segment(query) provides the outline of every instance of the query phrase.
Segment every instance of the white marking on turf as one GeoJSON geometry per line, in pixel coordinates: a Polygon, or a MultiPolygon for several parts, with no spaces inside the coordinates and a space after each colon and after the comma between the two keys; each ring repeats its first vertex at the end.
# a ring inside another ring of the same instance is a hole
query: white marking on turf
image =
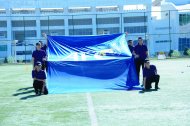
{"type": "Polygon", "coordinates": [[[87,99],[88,108],[89,114],[91,121],[91,126],[98,126],[97,118],[96,115],[93,104],[92,98],[90,93],[86,93],[87,99]]]}

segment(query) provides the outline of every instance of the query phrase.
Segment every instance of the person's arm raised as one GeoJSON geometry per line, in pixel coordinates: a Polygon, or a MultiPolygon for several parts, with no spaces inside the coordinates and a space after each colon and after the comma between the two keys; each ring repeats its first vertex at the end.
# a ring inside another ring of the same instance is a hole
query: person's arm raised
{"type": "Polygon", "coordinates": [[[48,45],[47,36],[47,34],[46,33],[42,33],[43,36],[46,40],[46,47],[48,45]]]}

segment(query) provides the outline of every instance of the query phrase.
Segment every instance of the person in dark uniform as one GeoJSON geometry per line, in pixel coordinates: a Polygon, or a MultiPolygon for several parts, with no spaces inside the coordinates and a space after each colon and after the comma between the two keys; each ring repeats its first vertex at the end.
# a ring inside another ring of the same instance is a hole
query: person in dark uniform
{"type": "Polygon", "coordinates": [[[133,54],[134,49],[133,42],[132,40],[128,40],[128,46],[132,54],[133,54]]]}
{"type": "MultiPolygon", "coordinates": [[[[47,50],[48,46],[48,42],[46,33],[42,33],[42,35],[45,39],[46,40],[46,44],[45,45],[42,41],[38,41],[41,43],[42,46],[41,47],[42,51],[43,49],[46,53],[47,58],[48,56],[47,50]]],[[[47,59],[44,63],[44,65],[47,72],[48,66],[47,59]]]]}
{"type": "MultiPolygon", "coordinates": [[[[41,50],[45,51],[47,57],[47,44],[45,44],[41,41],[39,41],[41,44],[41,50]]],[[[43,65],[45,68],[47,72],[47,60],[43,62],[43,65]]]]}
{"type": "Polygon", "coordinates": [[[33,67],[35,67],[36,62],[38,61],[42,63],[42,70],[46,69],[45,68],[45,62],[47,58],[47,56],[44,50],[41,49],[41,43],[37,42],[39,43],[36,43],[36,49],[37,50],[33,51],[32,56],[33,67]]]}
{"type": "Polygon", "coordinates": [[[143,81],[144,89],[147,90],[151,89],[152,87],[151,83],[152,84],[154,81],[155,83],[155,88],[156,90],[159,89],[158,85],[160,77],[157,73],[157,70],[155,65],[150,65],[150,64],[149,60],[145,60],[145,68],[143,70],[143,81]]]}
{"type": "Polygon", "coordinates": [[[135,46],[133,54],[134,54],[135,58],[136,72],[137,70],[138,79],[140,79],[139,74],[140,76],[140,70],[141,66],[143,70],[144,66],[144,62],[145,60],[148,56],[148,51],[147,46],[143,44],[143,40],[140,36],[138,39],[138,44],[135,46]]]}
{"type": "Polygon", "coordinates": [[[44,94],[47,94],[46,81],[46,77],[45,70],[44,72],[41,68],[42,66],[41,62],[36,62],[35,66],[35,70],[32,71],[33,85],[33,86],[35,90],[36,95],[41,95],[42,91],[44,94]],[[45,88],[46,92],[44,90],[45,88]]]}
{"type": "Polygon", "coordinates": [[[45,43],[44,45],[42,41],[39,41],[40,44],[41,42],[41,50],[44,50],[47,54],[46,50],[47,52],[47,45],[45,43]]]}

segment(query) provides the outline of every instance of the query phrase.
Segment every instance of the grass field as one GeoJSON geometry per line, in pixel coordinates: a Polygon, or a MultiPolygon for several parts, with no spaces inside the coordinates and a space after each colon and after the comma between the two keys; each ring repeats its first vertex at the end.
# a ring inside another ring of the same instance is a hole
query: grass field
{"type": "Polygon", "coordinates": [[[157,91],[145,92],[143,93],[137,90],[129,91],[97,92],[89,93],[77,93],[67,94],[51,95],[35,97],[32,86],[31,71],[31,65],[0,65],[0,126],[94,126],[165,126],[190,126],[190,59],[173,59],[171,60],[165,60],[161,61],[153,60],[152,63],[156,65],[158,69],[158,73],[161,75],[160,86],[161,90],[157,91]],[[92,104],[89,105],[88,95],[92,100],[92,104]],[[97,122],[93,123],[93,118],[97,122]]]}

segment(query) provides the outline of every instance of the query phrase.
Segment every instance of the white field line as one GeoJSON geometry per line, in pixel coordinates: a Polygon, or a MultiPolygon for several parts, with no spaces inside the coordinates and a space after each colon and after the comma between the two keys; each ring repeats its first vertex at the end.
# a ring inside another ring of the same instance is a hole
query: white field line
{"type": "Polygon", "coordinates": [[[91,122],[91,126],[98,126],[97,118],[96,115],[93,104],[92,98],[90,94],[91,93],[86,93],[87,98],[88,110],[91,122]]]}

